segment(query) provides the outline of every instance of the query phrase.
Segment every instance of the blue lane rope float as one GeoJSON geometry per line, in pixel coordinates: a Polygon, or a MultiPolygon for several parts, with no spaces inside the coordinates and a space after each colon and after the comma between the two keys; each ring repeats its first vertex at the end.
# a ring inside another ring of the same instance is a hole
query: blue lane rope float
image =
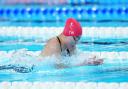
{"type": "Polygon", "coordinates": [[[113,14],[115,10],[112,8],[110,10],[109,8],[109,13],[112,14],[113,14]]]}
{"type": "Polygon", "coordinates": [[[118,8],[117,11],[118,14],[120,14],[124,11],[120,8],[118,8]]]}
{"type": "Polygon", "coordinates": [[[93,11],[96,15],[97,14],[99,13],[99,10],[97,9],[93,11]]]}
{"type": "Polygon", "coordinates": [[[62,12],[62,9],[58,9],[57,12],[58,14],[62,14],[63,10],[62,12]]]}
{"type": "Polygon", "coordinates": [[[26,12],[27,11],[23,8],[21,11],[21,13],[23,16],[26,12]]]}
{"type": "Polygon", "coordinates": [[[34,9],[30,9],[29,11],[28,9],[28,14],[32,15],[34,13],[34,9]]]}
{"type": "Polygon", "coordinates": [[[88,9],[87,12],[88,14],[92,14],[93,13],[92,9],[88,9]]]}
{"type": "Polygon", "coordinates": [[[48,14],[48,9],[45,8],[42,12],[44,15],[48,14]]]}
{"type": "Polygon", "coordinates": [[[13,13],[14,15],[18,15],[19,11],[19,9],[15,8],[17,9],[14,9],[13,13]]]}
{"type": "Polygon", "coordinates": [[[127,14],[128,14],[128,8],[126,8],[124,12],[127,14]]]}
{"type": "Polygon", "coordinates": [[[0,9],[0,15],[3,15],[4,14],[4,10],[2,9],[0,9]]]}
{"type": "Polygon", "coordinates": [[[101,10],[102,14],[106,14],[107,13],[107,9],[105,8],[104,8],[101,10]]]}
{"type": "Polygon", "coordinates": [[[55,12],[55,9],[51,8],[53,9],[50,9],[49,13],[52,14],[56,13],[55,12]]]}
{"type": "Polygon", "coordinates": [[[80,9],[79,12],[81,14],[85,13],[84,12],[84,9],[80,9]]]}
{"type": "Polygon", "coordinates": [[[6,15],[10,15],[12,11],[10,10],[12,9],[6,9],[6,15]]]}
{"type": "Polygon", "coordinates": [[[38,9],[35,9],[35,13],[36,15],[41,13],[41,9],[40,8],[36,8],[38,9]]]}
{"type": "Polygon", "coordinates": [[[22,15],[28,14],[31,15],[36,14],[37,15],[41,13],[44,15],[57,13],[59,15],[63,14],[61,13],[68,14],[70,13],[75,14],[84,14],[86,12],[88,14],[98,14],[100,12],[102,14],[106,14],[107,13],[111,14],[115,13],[121,15],[119,14],[125,13],[123,14],[128,14],[128,8],[122,9],[124,8],[116,8],[118,9],[112,8],[104,8],[98,9],[88,8],[87,10],[83,9],[76,9],[78,8],[71,9],[65,8],[67,9],[57,8],[59,9],[50,8],[52,9],[44,8],[42,11],[41,8],[33,9],[34,8],[30,8],[28,11],[27,8],[18,9],[18,8],[13,9],[7,8],[9,9],[0,9],[0,15],[6,14],[7,15],[13,14],[14,15],[18,15],[20,13],[22,15]]]}
{"type": "Polygon", "coordinates": [[[69,14],[70,10],[68,9],[67,8],[64,12],[65,14],[69,14]]]}
{"type": "Polygon", "coordinates": [[[72,11],[73,14],[77,14],[78,11],[75,7],[72,11]]]}

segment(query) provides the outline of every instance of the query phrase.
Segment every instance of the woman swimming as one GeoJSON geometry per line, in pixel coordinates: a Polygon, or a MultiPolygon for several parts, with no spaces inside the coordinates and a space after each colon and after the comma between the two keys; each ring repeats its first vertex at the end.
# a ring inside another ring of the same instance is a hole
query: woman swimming
{"type": "MultiPolygon", "coordinates": [[[[39,57],[38,61],[42,61],[46,59],[44,58],[50,56],[54,55],[59,62],[55,63],[55,65],[57,68],[61,68],[77,66],[94,65],[99,65],[103,63],[103,59],[97,59],[97,57],[95,56],[93,56],[87,60],[87,58],[86,53],[83,59],[85,59],[84,61],[80,63],[81,62],[76,63],[73,65],[66,64],[61,61],[62,60],[64,60],[64,56],[66,56],[70,57],[76,54],[77,53],[76,46],[76,45],[80,39],[82,34],[82,28],[79,22],[72,18],[68,18],[70,19],[67,19],[65,27],[62,33],[59,35],[50,39],[47,43],[45,47],[41,53],[39,57]]],[[[17,65],[13,65],[9,64],[10,65],[4,65],[0,66],[0,70],[7,69],[12,69],[17,72],[23,73],[27,73],[32,71],[34,66],[30,67],[26,67],[17,65]]],[[[78,61],[80,60],[75,60],[78,61]]]]}
{"type": "MultiPolygon", "coordinates": [[[[42,56],[42,60],[44,56],[45,57],[55,55],[58,60],[62,59],[63,56],[69,56],[69,57],[76,54],[77,53],[76,46],[76,45],[80,39],[82,34],[82,28],[79,22],[72,18],[68,18],[70,19],[67,19],[65,27],[63,31],[59,36],[51,38],[47,43],[44,49],[41,53],[40,56],[42,56]]],[[[77,66],[92,65],[99,65],[103,63],[103,59],[97,59],[97,57],[95,56],[93,56],[87,60],[86,58],[87,58],[85,54],[85,58],[82,58],[86,60],[81,63],[77,62],[79,63],[73,66],[77,66]]],[[[60,65],[58,62],[57,64],[58,68],[69,67],[69,65],[66,65],[61,62],[60,65]]],[[[41,59],[40,61],[42,61],[41,59]]],[[[77,59],[76,61],[78,61],[77,59]]]]}

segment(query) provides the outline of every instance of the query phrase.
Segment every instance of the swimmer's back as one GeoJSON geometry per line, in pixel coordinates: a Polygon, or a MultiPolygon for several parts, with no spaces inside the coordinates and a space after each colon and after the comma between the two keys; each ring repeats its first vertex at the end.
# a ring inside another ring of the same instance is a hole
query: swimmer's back
{"type": "Polygon", "coordinates": [[[45,47],[41,53],[40,56],[44,57],[49,56],[56,55],[60,54],[61,50],[60,52],[60,47],[56,37],[53,38],[49,40],[48,41],[45,46],[45,47]]]}

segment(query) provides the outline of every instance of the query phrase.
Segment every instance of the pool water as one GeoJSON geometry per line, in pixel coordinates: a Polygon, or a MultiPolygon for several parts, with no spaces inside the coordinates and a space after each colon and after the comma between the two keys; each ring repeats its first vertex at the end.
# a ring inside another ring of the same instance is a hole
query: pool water
{"type": "MultiPolygon", "coordinates": [[[[49,87],[49,82],[85,82],[101,82],[118,82],[116,83],[128,82],[128,27],[127,29],[128,23],[128,0],[41,0],[27,0],[23,0],[19,2],[18,0],[1,0],[0,3],[0,66],[5,65],[9,65],[10,64],[23,67],[30,68],[34,65],[33,70],[27,73],[20,73],[15,71],[11,69],[4,69],[4,70],[0,67],[0,82],[7,81],[11,86],[18,87],[16,82],[21,82],[21,86],[19,88],[23,88],[25,81],[33,84],[37,82],[47,82],[49,87]],[[56,69],[54,65],[55,59],[54,57],[50,57],[46,60],[41,62],[36,62],[37,57],[44,48],[46,41],[52,37],[56,36],[62,32],[66,19],[72,17],[80,22],[83,28],[83,35],[77,47],[79,52],[79,54],[72,57],[70,61],[65,58],[69,64],[79,62],[84,59],[82,53],[85,53],[84,57],[90,55],[96,55],[100,58],[104,58],[104,62],[102,65],[94,66],[86,66],[74,67],[62,69],[56,69]],[[56,1],[62,2],[63,1],[67,3],[56,3],[56,1]],[[16,1],[20,3],[14,4],[12,3],[16,1]],[[47,2],[42,4],[38,2],[47,2]],[[14,83],[9,82],[14,82],[14,83]]],[[[107,89],[110,87],[112,89],[114,85],[113,84],[106,88],[102,83],[100,89],[104,88],[107,89]]],[[[35,88],[36,89],[45,83],[37,84],[35,88]]],[[[92,85],[94,84],[89,84],[89,89],[94,87],[98,88],[92,85]]],[[[123,88],[121,89],[127,88],[127,84],[122,84],[123,88]]],[[[80,86],[86,87],[88,86],[82,86],[85,84],[78,84],[80,86]]],[[[69,83],[66,89],[70,87],[71,84],[69,83]]],[[[64,88],[66,83],[63,83],[64,88]]],[[[55,84],[51,86],[53,88],[55,84]]],[[[7,85],[5,82],[4,86],[7,85]]],[[[73,86],[76,87],[76,84],[73,86]]]]}
{"type": "MultiPolygon", "coordinates": [[[[76,46],[80,49],[84,51],[109,51],[109,52],[114,51],[118,52],[123,51],[128,51],[128,39],[126,38],[96,38],[82,37],[78,45],[76,46]]],[[[39,39],[37,39],[33,37],[27,38],[8,36],[0,36],[0,42],[1,40],[0,46],[0,50],[10,51],[13,50],[24,49],[24,48],[30,51],[39,51],[43,49],[45,44],[46,44],[46,41],[43,41],[43,38],[40,39],[40,41],[35,41],[39,39]]],[[[48,38],[50,37],[45,37],[48,38]]]]}
{"type": "MultiPolygon", "coordinates": [[[[102,58],[103,56],[104,60],[104,64],[96,66],[86,66],[76,67],[61,69],[56,69],[53,64],[52,61],[43,61],[39,63],[35,61],[36,57],[44,47],[46,43],[44,40],[36,41],[34,37],[30,39],[24,39],[20,37],[16,37],[12,35],[10,37],[6,35],[5,36],[1,36],[0,49],[0,65],[17,64],[24,66],[30,66],[30,67],[35,63],[34,70],[28,73],[20,73],[13,70],[0,70],[0,81],[26,81],[33,82],[37,81],[46,82],[54,82],[52,81],[61,82],[128,82],[128,56],[127,58],[128,52],[128,43],[127,45],[128,38],[121,37],[116,39],[111,37],[107,38],[99,38],[97,39],[82,37],[77,47],[80,52],[83,53],[95,54],[102,58]],[[27,53],[28,54],[30,55],[28,57],[27,53]]],[[[75,55],[77,56],[72,59],[77,61],[81,60],[83,56],[79,55],[75,55]]],[[[54,60],[52,57],[49,59],[54,60]]]]}
{"type": "MultiPolygon", "coordinates": [[[[0,52],[1,53],[1,57],[0,61],[1,65],[13,64],[15,59],[15,64],[19,64],[25,66],[31,66],[31,63],[34,62],[35,62],[36,65],[33,70],[32,72],[26,73],[19,73],[12,70],[0,70],[0,81],[11,81],[9,82],[18,81],[26,81],[33,82],[37,81],[46,82],[55,82],[53,81],[60,82],[128,82],[128,64],[128,60],[116,59],[110,59],[105,58],[104,60],[104,64],[97,66],[86,66],[76,67],[61,69],[56,69],[51,62],[53,61],[43,61],[40,63],[36,63],[37,62],[33,61],[34,59],[34,54],[39,54],[39,52],[33,52],[23,51],[23,48],[21,52],[21,50],[16,50],[21,54],[16,54],[11,59],[9,55],[14,55],[14,54],[11,54],[15,51],[11,52],[5,53],[0,52]],[[24,56],[25,54],[29,54],[28,53],[32,55],[31,57],[24,56]],[[21,61],[20,59],[21,59],[23,60],[21,61]],[[20,61],[16,61],[18,60],[20,60],[20,61]]],[[[82,58],[82,56],[79,56],[79,58],[82,58]]],[[[52,60],[53,58],[51,57],[50,59],[52,60]]],[[[80,60],[75,60],[77,61],[81,60],[79,59],[80,60]]]]}

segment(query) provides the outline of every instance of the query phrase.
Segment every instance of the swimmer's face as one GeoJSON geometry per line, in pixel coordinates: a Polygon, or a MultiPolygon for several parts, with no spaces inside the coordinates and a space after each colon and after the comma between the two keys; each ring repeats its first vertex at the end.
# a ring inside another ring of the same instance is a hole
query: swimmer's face
{"type": "Polygon", "coordinates": [[[75,47],[75,46],[78,42],[80,40],[81,36],[70,36],[69,38],[68,36],[67,43],[68,48],[72,48],[75,47]]]}
{"type": "Polygon", "coordinates": [[[79,40],[80,40],[81,36],[73,36],[73,38],[76,44],[79,40]]]}

